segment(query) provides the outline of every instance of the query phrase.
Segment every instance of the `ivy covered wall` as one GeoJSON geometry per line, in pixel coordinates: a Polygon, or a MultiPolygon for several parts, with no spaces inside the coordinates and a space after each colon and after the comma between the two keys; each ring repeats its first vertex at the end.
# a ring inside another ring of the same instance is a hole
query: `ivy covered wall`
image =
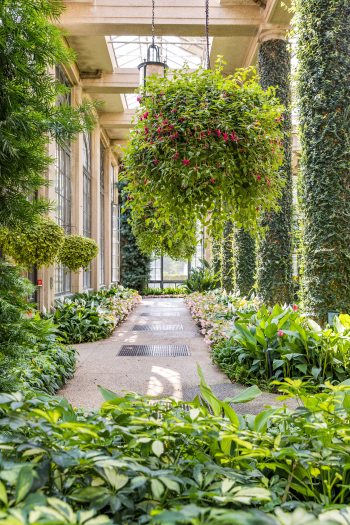
{"type": "Polygon", "coordinates": [[[233,251],[234,229],[232,222],[228,221],[225,226],[223,235],[222,258],[222,284],[224,289],[228,292],[233,291],[234,287],[234,256],[233,251]]]}
{"type": "Polygon", "coordinates": [[[291,97],[290,83],[291,65],[290,55],[287,43],[279,38],[262,42],[259,50],[258,67],[262,86],[265,90],[268,86],[276,86],[278,98],[286,108],[283,120],[284,136],[284,162],[281,169],[283,173],[286,183],[280,203],[280,211],[267,213],[262,217],[262,224],[267,228],[265,236],[258,241],[258,261],[257,284],[258,294],[267,304],[288,303],[292,301],[292,225],[292,177],[291,154],[292,145],[291,140],[291,113],[290,109],[291,97]]]}
{"type": "MultiPolygon", "coordinates": [[[[130,211],[128,210],[121,213],[120,220],[120,246],[121,272],[121,283],[123,286],[132,288],[141,291],[146,288],[149,280],[151,258],[141,253],[137,246],[135,237],[132,232],[131,226],[129,223],[130,215],[130,211]]],[[[119,183],[119,189],[121,196],[121,202],[122,208],[127,196],[123,191],[125,184],[119,183]]]]}
{"type": "Polygon", "coordinates": [[[301,130],[304,212],[304,268],[302,288],[306,309],[322,322],[326,322],[329,311],[342,311],[350,313],[350,97],[350,0],[296,0],[297,15],[299,76],[298,91],[301,130]]]}
{"type": "Polygon", "coordinates": [[[241,296],[248,296],[252,291],[255,284],[256,262],[256,243],[254,238],[247,232],[243,229],[237,229],[234,236],[234,248],[235,266],[234,270],[235,274],[235,290],[240,293],[241,296]]]}

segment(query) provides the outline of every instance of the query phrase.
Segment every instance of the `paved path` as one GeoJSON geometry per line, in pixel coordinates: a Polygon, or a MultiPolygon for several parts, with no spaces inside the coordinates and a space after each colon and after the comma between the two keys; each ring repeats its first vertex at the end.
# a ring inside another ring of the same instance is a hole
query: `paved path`
{"type": "MultiPolygon", "coordinates": [[[[208,347],[192,319],[183,299],[178,298],[164,299],[146,299],[129,315],[125,323],[118,327],[110,338],[96,342],[76,345],[79,354],[77,370],[74,377],[59,393],[65,397],[75,406],[87,408],[98,408],[103,400],[96,386],[101,385],[119,394],[130,391],[160,397],[172,396],[179,399],[192,400],[198,392],[197,362],[202,369],[207,382],[212,386],[215,393],[221,398],[232,397],[245,388],[240,385],[234,385],[211,361],[208,347]],[[117,354],[123,345],[188,345],[191,356],[173,357],[154,357],[140,356],[122,357],[117,354]],[[148,331],[135,330],[135,326],[148,325],[148,331]]],[[[267,393],[254,402],[237,407],[238,411],[256,413],[266,404],[273,404],[276,396],[267,393]]]]}

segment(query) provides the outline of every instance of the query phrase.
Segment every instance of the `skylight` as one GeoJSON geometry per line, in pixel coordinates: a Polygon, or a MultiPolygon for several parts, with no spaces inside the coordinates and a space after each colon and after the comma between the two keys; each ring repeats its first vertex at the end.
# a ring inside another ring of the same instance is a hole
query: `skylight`
{"type": "MultiPolygon", "coordinates": [[[[205,57],[206,43],[204,37],[191,37],[163,36],[156,38],[156,43],[161,49],[161,55],[163,60],[165,60],[169,68],[174,69],[178,69],[186,65],[191,69],[195,69],[205,64],[205,57]]],[[[110,36],[111,41],[117,67],[122,68],[136,68],[140,63],[144,61],[147,55],[147,48],[151,41],[151,36],[110,36]]],[[[125,97],[126,106],[130,109],[135,109],[138,105],[135,94],[127,94],[125,97]]],[[[210,46],[213,40],[210,39],[210,46]]]]}

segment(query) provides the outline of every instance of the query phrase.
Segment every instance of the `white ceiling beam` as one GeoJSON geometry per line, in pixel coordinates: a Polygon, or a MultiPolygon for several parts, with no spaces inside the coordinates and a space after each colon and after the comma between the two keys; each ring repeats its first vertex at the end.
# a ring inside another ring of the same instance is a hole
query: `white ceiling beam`
{"type": "Polygon", "coordinates": [[[110,129],[128,129],[132,127],[132,120],[136,110],[127,110],[123,112],[119,112],[101,113],[99,117],[99,123],[101,127],[107,130],[110,129]]]}
{"type": "Polygon", "coordinates": [[[136,68],[119,68],[112,74],[104,73],[100,79],[85,79],[81,81],[85,92],[90,93],[120,94],[127,93],[134,93],[139,85],[139,70],[136,68]]]}
{"type": "MultiPolygon", "coordinates": [[[[66,8],[57,24],[70,35],[151,35],[151,0],[96,0],[92,3],[83,3],[65,0],[66,8]]],[[[205,12],[203,0],[159,0],[156,10],[156,35],[189,36],[204,36],[205,12]]],[[[219,0],[210,0],[210,35],[215,36],[251,36],[255,35],[260,25],[264,20],[263,11],[257,4],[249,5],[233,5],[229,6],[221,5],[219,0]]]]}

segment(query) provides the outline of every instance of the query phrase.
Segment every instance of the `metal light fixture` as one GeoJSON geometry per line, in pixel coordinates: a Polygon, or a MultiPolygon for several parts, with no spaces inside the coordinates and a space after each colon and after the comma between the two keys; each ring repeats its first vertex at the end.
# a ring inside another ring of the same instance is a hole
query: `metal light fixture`
{"type": "Polygon", "coordinates": [[[137,66],[140,72],[140,85],[146,87],[147,78],[155,74],[159,76],[164,76],[167,66],[166,62],[161,60],[160,51],[160,47],[155,44],[155,0],[152,0],[152,43],[148,46],[147,53],[147,57],[142,63],[137,66]]]}

